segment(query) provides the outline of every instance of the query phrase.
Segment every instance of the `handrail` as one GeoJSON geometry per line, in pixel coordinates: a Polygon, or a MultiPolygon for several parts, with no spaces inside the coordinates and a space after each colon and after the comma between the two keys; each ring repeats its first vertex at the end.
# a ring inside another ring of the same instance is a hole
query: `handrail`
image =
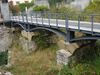
{"type": "MultiPolygon", "coordinates": [[[[35,12],[33,13],[31,15],[27,15],[27,13],[22,13],[18,14],[16,13],[10,14],[10,19],[14,19],[19,21],[22,20],[24,22],[29,22],[29,20],[32,24],[33,22],[33,17],[36,21],[36,24],[39,24],[40,22],[38,21],[41,21],[42,26],[43,25],[45,25],[45,21],[50,27],[52,23],[51,24],[52,21],[55,22],[55,25],[58,29],[59,27],[59,21],[65,21],[65,26],[67,30],[69,27],[69,20],[70,22],[71,23],[70,19],[71,20],[69,15],[62,13],[57,13],[43,12],[35,12]],[[63,18],[64,16],[64,20],[63,18]]],[[[91,28],[91,32],[93,35],[94,29],[95,16],[100,16],[100,14],[92,14],[88,15],[79,15],[77,16],[76,14],[75,18],[76,16],[77,26],[78,29],[76,30],[80,31],[81,29],[81,25],[83,21],[85,24],[85,21],[90,23],[91,28]],[[88,17],[88,20],[90,21],[87,21],[86,17],[88,17]]],[[[75,23],[74,21],[73,23],[75,23]]]]}

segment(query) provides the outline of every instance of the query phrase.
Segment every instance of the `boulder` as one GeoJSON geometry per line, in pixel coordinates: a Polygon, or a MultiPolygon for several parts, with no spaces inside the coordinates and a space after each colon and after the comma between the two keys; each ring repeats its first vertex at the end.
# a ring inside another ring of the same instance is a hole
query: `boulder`
{"type": "Polygon", "coordinates": [[[0,75],[14,75],[10,72],[0,72],[0,75]]]}
{"type": "Polygon", "coordinates": [[[12,42],[12,38],[9,36],[11,36],[8,29],[4,26],[0,26],[0,52],[7,50],[8,50],[12,42]]]}
{"type": "Polygon", "coordinates": [[[61,65],[64,64],[62,65],[67,65],[69,60],[69,58],[72,54],[69,52],[63,49],[59,50],[57,52],[57,64],[61,65]]]}
{"type": "Polygon", "coordinates": [[[28,53],[30,53],[36,50],[37,47],[34,41],[31,41],[23,37],[20,37],[20,43],[23,49],[24,50],[28,53]]]}

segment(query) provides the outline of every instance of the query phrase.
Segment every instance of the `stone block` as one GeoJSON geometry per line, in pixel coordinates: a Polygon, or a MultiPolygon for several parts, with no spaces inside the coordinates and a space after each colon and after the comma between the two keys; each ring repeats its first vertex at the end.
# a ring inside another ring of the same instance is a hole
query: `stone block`
{"type": "Polygon", "coordinates": [[[69,58],[72,54],[69,52],[63,49],[62,50],[58,50],[57,53],[57,64],[61,65],[59,64],[63,65],[61,64],[66,65],[67,65],[69,60],[69,58]]]}

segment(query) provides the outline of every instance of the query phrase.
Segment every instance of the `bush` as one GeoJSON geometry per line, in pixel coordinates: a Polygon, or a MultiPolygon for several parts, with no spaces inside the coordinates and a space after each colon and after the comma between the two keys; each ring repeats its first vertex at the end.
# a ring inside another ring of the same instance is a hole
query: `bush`
{"type": "Polygon", "coordinates": [[[74,20],[78,19],[78,15],[81,13],[79,11],[74,9],[75,8],[65,7],[62,7],[58,8],[52,8],[51,7],[50,12],[54,13],[62,13],[60,16],[60,14],[56,17],[63,19],[66,19],[66,17],[69,17],[69,19],[74,20]]]}
{"type": "Polygon", "coordinates": [[[48,9],[48,7],[44,6],[35,6],[33,9],[33,11],[47,11],[48,9]]]}
{"type": "Polygon", "coordinates": [[[8,60],[8,51],[4,51],[6,52],[0,52],[0,66],[3,65],[7,64],[8,60]]]}
{"type": "Polygon", "coordinates": [[[44,30],[42,31],[38,31],[37,33],[38,35],[37,36],[33,36],[32,40],[34,40],[37,45],[39,49],[44,49],[49,47],[50,45],[49,39],[50,40],[49,36],[52,34],[44,30]]]}
{"type": "Polygon", "coordinates": [[[89,64],[78,64],[72,68],[70,68],[66,65],[67,66],[62,66],[64,67],[60,70],[59,75],[97,75],[97,74],[93,68],[93,66],[89,64]]]}
{"type": "Polygon", "coordinates": [[[23,11],[21,12],[25,11],[25,7],[29,8],[34,5],[32,4],[34,3],[22,3],[18,5],[20,9],[20,11],[23,11]]]}
{"type": "Polygon", "coordinates": [[[95,0],[92,2],[90,2],[89,6],[84,10],[83,14],[99,14],[99,15],[95,16],[94,19],[95,22],[100,22],[100,5],[100,1],[99,0],[95,0]]]}
{"type": "Polygon", "coordinates": [[[100,1],[96,1],[94,0],[92,3],[91,1],[89,5],[85,10],[85,12],[90,14],[94,14],[98,13],[99,15],[100,11],[100,1]]]}

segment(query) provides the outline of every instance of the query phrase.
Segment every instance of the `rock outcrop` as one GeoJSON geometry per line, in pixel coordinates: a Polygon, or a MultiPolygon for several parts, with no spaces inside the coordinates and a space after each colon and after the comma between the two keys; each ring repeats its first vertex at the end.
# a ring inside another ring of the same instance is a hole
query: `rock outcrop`
{"type": "Polygon", "coordinates": [[[0,52],[8,50],[12,42],[12,39],[10,34],[9,33],[9,29],[2,25],[1,27],[0,25],[0,52]]]}
{"type": "Polygon", "coordinates": [[[22,47],[22,49],[28,53],[34,52],[35,51],[37,47],[34,41],[31,41],[23,37],[20,37],[20,43],[22,47]]]}
{"type": "Polygon", "coordinates": [[[0,72],[0,75],[15,75],[10,72],[0,72]]]}

